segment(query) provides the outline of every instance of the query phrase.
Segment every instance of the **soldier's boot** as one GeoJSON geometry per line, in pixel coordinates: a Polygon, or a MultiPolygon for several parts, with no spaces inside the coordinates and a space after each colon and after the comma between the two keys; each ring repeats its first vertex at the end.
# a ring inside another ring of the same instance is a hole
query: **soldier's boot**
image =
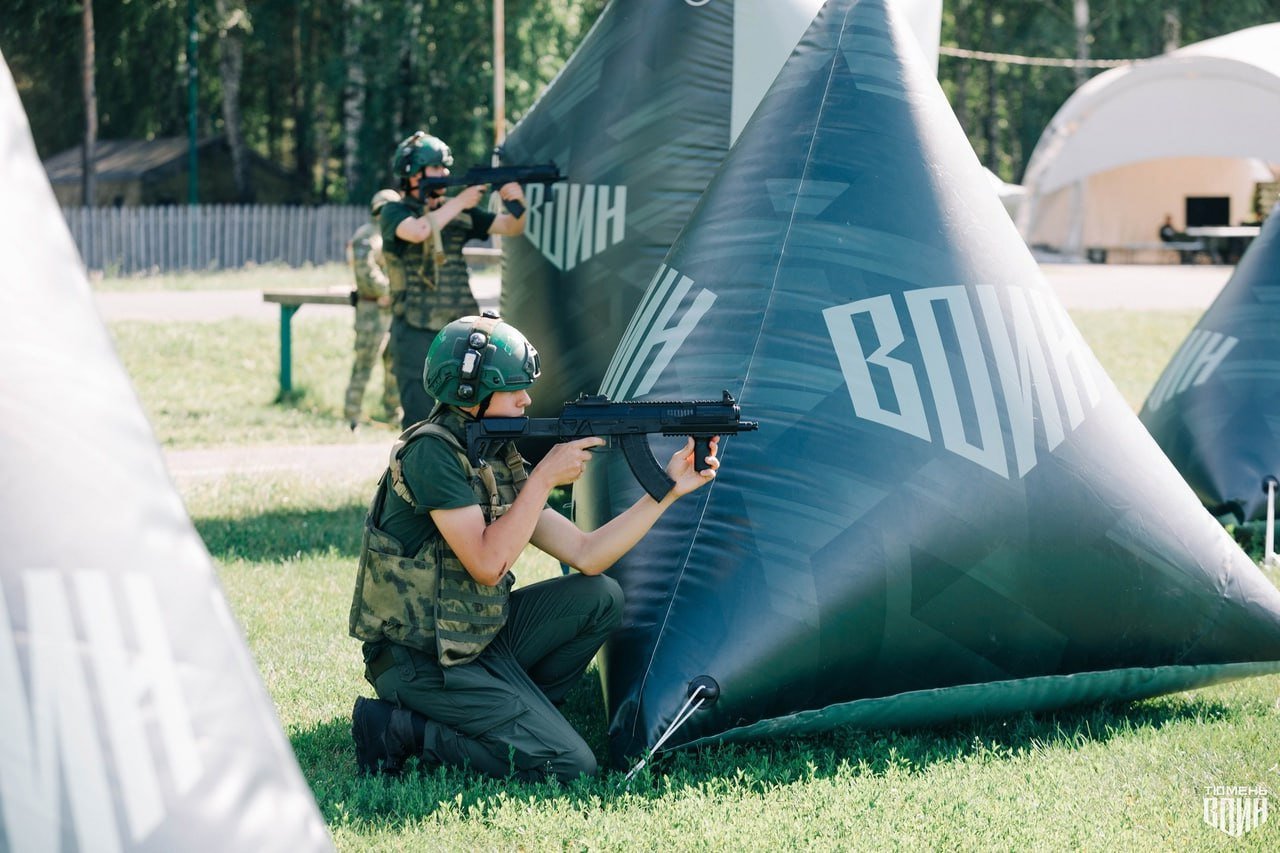
{"type": "Polygon", "coordinates": [[[352,714],[352,730],[358,770],[364,774],[400,775],[406,758],[421,752],[423,739],[422,730],[426,719],[384,700],[357,697],[352,714]]]}

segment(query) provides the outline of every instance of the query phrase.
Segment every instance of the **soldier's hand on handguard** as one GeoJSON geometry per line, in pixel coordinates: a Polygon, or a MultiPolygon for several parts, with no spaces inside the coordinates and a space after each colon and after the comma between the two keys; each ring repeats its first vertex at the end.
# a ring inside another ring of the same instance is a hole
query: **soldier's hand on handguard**
{"type": "Polygon", "coordinates": [[[706,469],[701,471],[695,470],[694,457],[694,439],[689,437],[684,446],[673,455],[666,469],[668,476],[675,482],[670,493],[675,497],[680,497],[694,491],[714,479],[720,464],[718,457],[719,435],[710,440],[710,452],[705,458],[706,469]]]}
{"type": "Polygon", "coordinates": [[[525,204],[525,196],[522,186],[516,182],[509,182],[501,186],[498,190],[499,196],[505,201],[518,201],[525,204]]]}
{"type": "Polygon", "coordinates": [[[530,476],[542,476],[547,478],[552,487],[571,484],[580,478],[591,458],[590,448],[606,444],[603,438],[592,436],[558,444],[553,447],[534,468],[530,476]]]}

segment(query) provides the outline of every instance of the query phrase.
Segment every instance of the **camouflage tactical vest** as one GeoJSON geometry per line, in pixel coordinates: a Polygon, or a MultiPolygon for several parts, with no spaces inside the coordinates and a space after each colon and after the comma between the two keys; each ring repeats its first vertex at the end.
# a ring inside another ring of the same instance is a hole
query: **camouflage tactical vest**
{"type": "MultiPolygon", "coordinates": [[[[459,317],[479,314],[479,307],[470,289],[468,268],[462,251],[470,236],[472,221],[470,214],[464,211],[447,223],[440,233],[444,259],[437,269],[432,237],[420,243],[399,242],[400,253],[386,252],[393,313],[415,328],[438,330],[459,317]]],[[[415,199],[407,197],[401,202],[417,216],[422,215],[423,205],[415,199]]]]}
{"type": "Polygon", "coordinates": [[[388,278],[383,267],[382,238],[377,228],[371,223],[365,223],[354,233],[349,244],[349,262],[353,269],[358,295],[367,299],[375,299],[388,294],[388,278]]]}
{"type": "Polygon", "coordinates": [[[474,661],[506,623],[509,611],[509,593],[515,577],[509,571],[495,587],[476,583],[438,531],[426,540],[416,555],[405,555],[401,542],[376,527],[388,486],[413,506],[418,505],[402,476],[401,456],[410,443],[430,434],[448,441],[467,471],[488,525],[509,510],[526,478],[524,459],[510,442],[500,450],[501,459],[486,460],[478,469],[471,466],[461,444],[448,426],[458,427],[463,419],[455,411],[445,410],[445,416],[417,424],[405,431],[392,449],[390,463],[381,480],[367,515],[349,625],[350,635],[367,642],[387,640],[435,654],[442,667],[474,661]]]}

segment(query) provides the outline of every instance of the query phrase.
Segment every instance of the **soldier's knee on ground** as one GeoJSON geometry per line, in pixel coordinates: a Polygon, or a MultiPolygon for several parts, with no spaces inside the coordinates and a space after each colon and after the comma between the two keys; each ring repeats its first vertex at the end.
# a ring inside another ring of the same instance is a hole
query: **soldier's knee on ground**
{"type": "Polygon", "coordinates": [[[598,771],[598,764],[594,755],[588,747],[585,742],[579,742],[568,751],[559,756],[550,763],[550,769],[559,781],[567,783],[572,781],[582,775],[589,777],[595,776],[598,771]]]}
{"type": "Polygon", "coordinates": [[[468,769],[498,779],[514,777],[523,781],[539,782],[550,775],[562,782],[572,781],[581,775],[594,776],[598,771],[597,759],[584,742],[577,738],[550,752],[540,747],[532,753],[524,751],[512,744],[483,743],[451,728],[427,720],[420,743],[420,759],[426,767],[443,766],[468,769]]]}
{"type": "Polygon", "coordinates": [[[603,574],[586,578],[598,598],[599,618],[599,624],[611,629],[617,627],[621,622],[625,597],[619,583],[611,577],[603,574]]]}

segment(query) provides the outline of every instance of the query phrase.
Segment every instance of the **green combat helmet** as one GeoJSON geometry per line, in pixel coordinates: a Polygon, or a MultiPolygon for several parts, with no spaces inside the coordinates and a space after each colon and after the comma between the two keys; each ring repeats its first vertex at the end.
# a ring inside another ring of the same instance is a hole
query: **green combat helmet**
{"type": "Polygon", "coordinates": [[[441,140],[422,131],[417,131],[399,144],[392,162],[393,172],[402,184],[407,184],[409,178],[429,166],[438,165],[447,167],[452,165],[453,160],[449,147],[441,140]]]}
{"type": "Polygon", "coordinates": [[[520,331],[500,319],[495,312],[485,310],[480,317],[468,316],[449,323],[438,333],[429,350],[424,367],[424,385],[429,394],[442,403],[468,408],[480,404],[495,391],[513,391],[530,387],[540,375],[540,361],[536,350],[520,331]]]}
{"type": "Polygon", "coordinates": [[[377,217],[385,204],[401,200],[401,194],[395,190],[389,189],[383,189],[375,193],[371,200],[370,209],[372,216],[377,217]]]}

